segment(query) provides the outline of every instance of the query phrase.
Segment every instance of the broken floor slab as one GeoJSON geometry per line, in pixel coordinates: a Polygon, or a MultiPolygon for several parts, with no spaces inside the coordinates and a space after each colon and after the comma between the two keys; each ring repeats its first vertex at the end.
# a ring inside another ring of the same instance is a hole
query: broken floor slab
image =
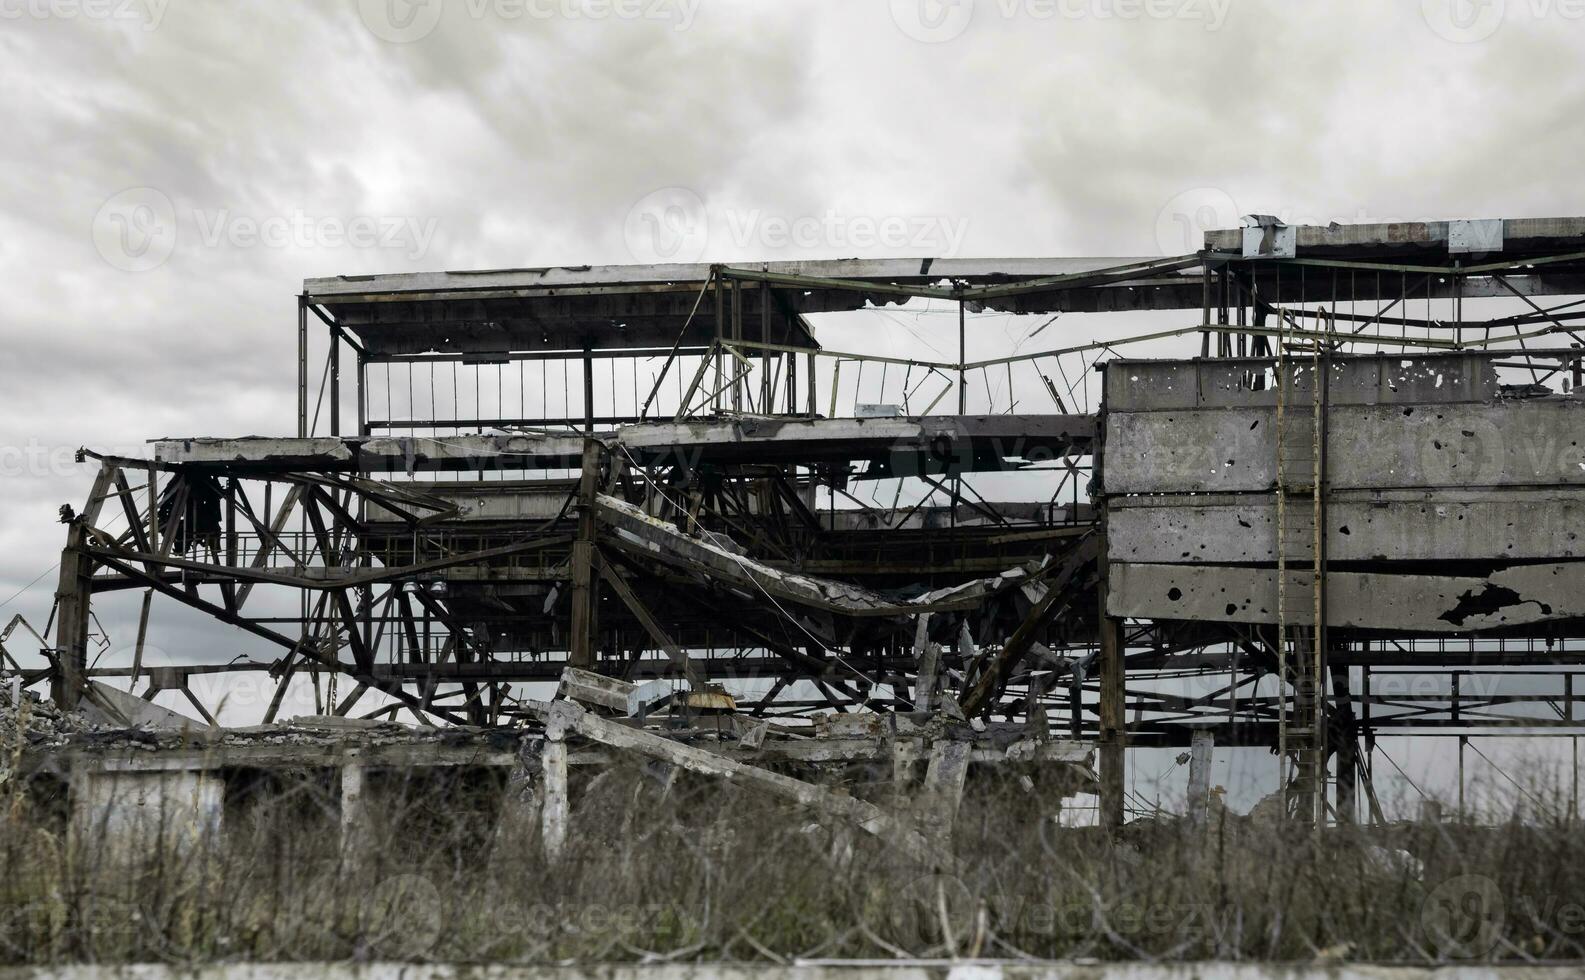
{"type": "MultiPolygon", "coordinates": [[[[930,416],[862,419],[782,417],[758,418],[727,417],[634,424],[596,434],[611,449],[644,464],[677,463],[693,466],[721,458],[741,463],[885,460],[906,456],[947,457],[967,469],[1010,469],[1027,459],[1047,459],[1073,451],[1087,451],[1096,433],[1095,416],[1083,414],[930,416]]],[[[220,438],[170,438],[153,440],[153,461],[163,468],[192,465],[241,471],[287,467],[326,472],[410,473],[580,465],[586,436],[579,432],[537,431],[494,434],[294,438],[258,437],[220,438]]]]}
{"type": "Polygon", "coordinates": [[[900,817],[875,804],[755,766],[737,762],[701,747],[688,745],[604,719],[566,701],[555,701],[543,710],[550,736],[546,748],[551,748],[560,742],[559,732],[575,733],[615,749],[631,751],[705,775],[733,780],[837,818],[849,820],[870,833],[894,845],[911,858],[924,862],[937,861],[942,855],[900,817]]]}
{"type": "Polygon", "coordinates": [[[909,616],[924,613],[978,608],[988,597],[1036,578],[1041,567],[1010,569],[997,576],[983,578],[926,593],[908,601],[896,601],[871,590],[830,579],[823,579],[775,568],[703,538],[689,537],[671,524],[617,498],[601,494],[596,499],[597,517],[616,531],[615,544],[623,550],[707,574],[711,579],[825,611],[850,616],[909,616]]]}

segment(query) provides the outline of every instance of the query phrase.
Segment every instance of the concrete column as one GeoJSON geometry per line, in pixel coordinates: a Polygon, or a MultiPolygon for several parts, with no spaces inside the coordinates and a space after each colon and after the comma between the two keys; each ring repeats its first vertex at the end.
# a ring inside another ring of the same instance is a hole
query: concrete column
{"type": "Polygon", "coordinates": [[[1122,619],[1108,615],[1109,571],[1106,542],[1103,538],[1098,563],[1099,576],[1097,580],[1099,644],[1099,695],[1098,714],[1100,745],[1100,816],[1102,825],[1114,829],[1122,828],[1124,821],[1125,753],[1126,708],[1123,627],[1122,619]]]}
{"type": "Polygon", "coordinates": [[[940,648],[929,640],[928,633],[930,614],[923,614],[916,617],[916,628],[913,650],[916,663],[916,679],[914,695],[914,711],[929,712],[934,710],[938,673],[940,648]]]}
{"type": "Polygon", "coordinates": [[[1205,820],[1210,794],[1210,771],[1214,741],[1213,733],[1208,730],[1196,730],[1192,732],[1189,768],[1189,781],[1187,807],[1190,822],[1199,823],[1205,820]]]}
{"type": "Polygon", "coordinates": [[[340,776],[340,832],[343,851],[349,853],[366,842],[368,830],[368,816],[365,800],[365,787],[366,769],[363,765],[354,763],[342,766],[340,776]]]}
{"type": "Polygon", "coordinates": [[[891,743],[893,790],[901,798],[907,794],[915,779],[917,764],[923,755],[918,739],[898,736],[891,743]]]}
{"type": "Polygon", "coordinates": [[[508,775],[502,798],[496,829],[496,842],[511,847],[528,844],[533,839],[535,831],[541,819],[542,797],[540,784],[543,780],[541,768],[541,751],[537,740],[525,739],[518,753],[518,761],[508,775]]]}
{"type": "Polygon", "coordinates": [[[567,836],[570,813],[568,790],[568,754],[564,731],[560,726],[553,724],[548,727],[546,740],[543,746],[541,760],[544,779],[544,788],[542,808],[542,840],[546,857],[553,860],[562,853],[567,836]]]}
{"type": "Polygon", "coordinates": [[[1042,699],[1046,692],[1047,678],[1037,678],[1031,674],[1028,684],[1026,698],[1026,719],[1025,730],[1026,736],[1042,741],[1048,740],[1050,736],[1050,725],[1042,699]]]}
{"type": "Polygon", "coordinates": [[[926,831],[943,839],[949,838],[961,803],[972,746],[970,742],[944,738],[938,740],[932,745],[923,788],[926,831]]]}
{"type": "Polygon", "coordinates": [[[1101,793],[1100,798],[1102,825],[1119,829],[1124,823],[1125,752],[1124,730],[1126,709],[1123,665],[1122,620],[1103,615],[1100,625],[1100,697],[1099,708],[1101,793]]]}

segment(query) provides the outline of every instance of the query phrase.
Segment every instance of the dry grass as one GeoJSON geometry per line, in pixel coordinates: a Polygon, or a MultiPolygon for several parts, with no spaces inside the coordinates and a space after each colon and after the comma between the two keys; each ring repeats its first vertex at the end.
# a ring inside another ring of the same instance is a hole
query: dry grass
{"type": "Polygon", "coordinates": [[[767,961],[804,957],[942,956],[1304,960],[1329,957],[1384,961],[1585,957],[1585,845],[1577,829],[1535,804],[1503,826],[1423,825],[1373,831],[1342,828],[1317,837],[1298,828],[1217,816],[1202,828],[1171,820],[1131,826],[1117,841],[1094,829],[1059,829],[1042,799],[1016,785],[972,784],[947,865],[937,869],[912,865],[875,839],[717,782],[680,778],[668,787],[638,768],[613,771],[577,793],[570,849],[554,866],[542,858],[531,822],[502,821],[496,785],[455,780],[386,787],[357,847],[340,845],[335,788],[322,778],[279,779],[247,789],[250,806],[231,809],[221,835],[174,827],[164,842],[123,851],[94,826],[68,832],[59,799],[44,791],[12,798],[0,818],[0,962],[412,959],[484,961],[695,959],[767,961]]]}

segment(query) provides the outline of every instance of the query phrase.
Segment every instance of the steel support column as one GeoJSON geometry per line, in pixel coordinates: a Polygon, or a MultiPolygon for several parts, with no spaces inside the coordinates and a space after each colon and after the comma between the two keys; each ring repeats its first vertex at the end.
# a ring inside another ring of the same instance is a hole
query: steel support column
{"type": "Polygon", "coordinates": [[[595,664],[594,641],[597,602],[594,562],[595,498],[598,491],[602,447],[596,440],[586,439],[584,447],[578,497],[579,505],[578,532],[572,548],[571,567],[572,584],[569,661],[574,666],[591,670],[595,664]]]}

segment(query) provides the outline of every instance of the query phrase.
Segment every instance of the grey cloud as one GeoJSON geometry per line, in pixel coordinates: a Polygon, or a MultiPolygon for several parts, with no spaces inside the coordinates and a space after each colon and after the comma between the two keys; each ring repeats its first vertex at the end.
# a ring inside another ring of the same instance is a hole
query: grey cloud
{"type": "MultiPolygon", "coordinates": [[[[1530,23],[1516,16],[1488,42],[1458,46],[1432,34],[1412,4],[1234,5],[1220,31],[1195,22],[1001,18],[993,0],[980,0],[969,29],[947,44],[920,44],[892,23],[887,2],[704,0],[686,31],[667,21],[472,17],[458,0],[423,40],[393,44],[369,31],[354,0],[308,6],[175,0],[153,31],[136,24],[51,20],[8,21],[0,35],[0,74],[8,91],[0,200],[0,326],[8,411],[0,420],[0,447],[134,444],[156,435],[286,432],[293,426],[294,294],[308,275],[628,260],[622,228],[629,207],[653,190],[692,187],[712,206],[797,218],[834,208],[871,215],[938,215],[967,223],[966,251],[982,254],[1135,254],[1152,251],[1158,209],[1190,187],[1221,188],[1244,207],[1336,217],[1578,212],[1581,22],[1530,23]],[[435,222],[429,250],[203,244],[200,223],[296,214],[347,222],[362,215],[435,222]],[[101,260],[89,229],[100,206],[119,190],[156,187],[171,200],[179,230],[173,254],[153,272],[124,273],[101,260]]],[[[88,475],[50,473],[0,479],[0,584],[18,588],[59,553],[55,504],[81,501],[88,475]]],[[[177,654],[240,641],[231,632],[189,622],[169,643],[177,654]]],[[[1134,325],[1072,317],[1050,335],[1081,338],[1134,325]]],[[[13,604],[41,624],[53,584],[47,579],[13,604]]],[[[724,235],[710,241],[711,257],[735,246],[724,235]]]]}

